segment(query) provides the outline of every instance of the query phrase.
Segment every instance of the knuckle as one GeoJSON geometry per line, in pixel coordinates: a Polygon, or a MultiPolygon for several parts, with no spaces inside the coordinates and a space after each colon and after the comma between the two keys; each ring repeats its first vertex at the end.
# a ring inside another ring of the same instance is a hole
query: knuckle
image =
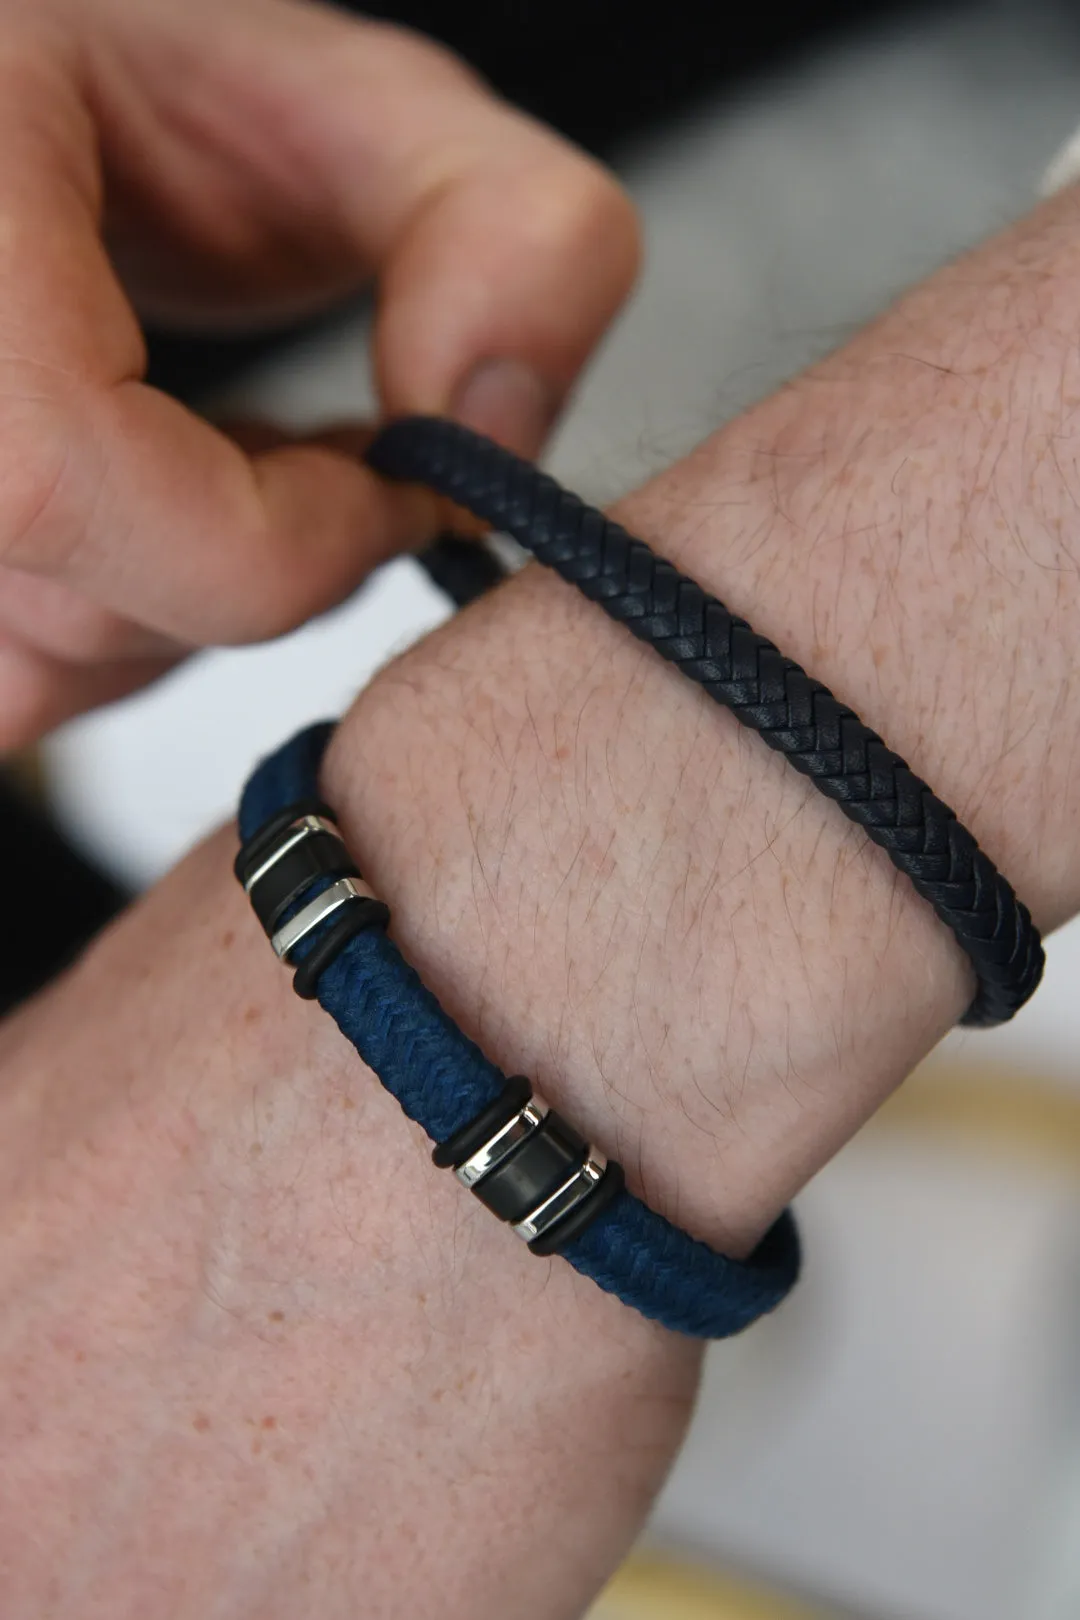
{"type": "Polygon", "coordinates": [[[47,402],[21,399],[0,410],[0,563],[29,571],[48,573],[61,569],[79,537],[73,498],[72,434],[63,412],[47,402]]]}
{"type": "Polygon", "coordinates": [[[637,208],[623,186],[606,170],[593,166],[591,172],[592,199],[589,206],[589,216],[593,229],[605,243],[612,261],[624,267],[629,275],[635,275],[642,255],[642,230],[637,208]]]}
{"type": "Polygon", "coordinates": [[[641,254],[641,233],[637,211],[630,197],[612,174],[584,154],[565,152],[558,174],[549,169],[535,175],[532,187],[535,213],[551,245],[578,262],[584,262],[624,284],[636,274],[641,254]]]}
{"type": "Polygon", "coordinates": [[[640,240],[640,228],[636,207],[626,191],[613,174],[591,159],[583,159],[580,185],[582,214],[587,223],[594,229],[600,228],[606,233],[614,234],[623,245],[636,249],[640,240]]]}

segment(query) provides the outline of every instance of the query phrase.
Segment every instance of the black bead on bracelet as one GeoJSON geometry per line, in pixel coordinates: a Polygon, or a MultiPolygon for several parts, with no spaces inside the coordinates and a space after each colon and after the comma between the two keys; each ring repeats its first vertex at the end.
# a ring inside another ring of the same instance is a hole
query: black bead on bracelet
{"type": "Polygon", "coordinates": [[[318,978],[355,934],[368,927],[387,928],[390,918],[389,908],[360,886],[360,874],[342,840],[331,811],[319,799],[311,798],[295,802],[274,816],[239,850],[233,870],[280,959],[288,960],[303,940],[314,936],[294,972],[294,990],[303,999],[315,999],[318,978]],[[296,911],[296,901],[310,890],[309,904],[296,911]]]}

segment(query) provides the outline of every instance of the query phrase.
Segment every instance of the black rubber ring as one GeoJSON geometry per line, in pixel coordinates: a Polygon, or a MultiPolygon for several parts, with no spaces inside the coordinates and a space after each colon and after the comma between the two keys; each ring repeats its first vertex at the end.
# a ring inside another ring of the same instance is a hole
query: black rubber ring
{"type": "Polygon", "coordinates": [[[520,1075],[509,1076],[499,1097],[471,1122],[445,1141],[436,1145],[432,1153],[433,1163],[440,1168],[457,1168],[515,1117],[532,1097],[532,1087],[527,1078],[520,1075]]]}
{"type": "Polygon", "coordinates": [[[542,1257],[558,1254],[574,1238],[582,1232],[609,1207],[625,1188],[625,1176],[622,1166],[615,1161],[609,1161],[603,1176],[593,1191],[566,1216],[528,1246],[532,1254],[542,1257]]]}
{"type": "Polygon", "coordinates": [[[346,945],[359,933],[369,928],[378,927],[385,930],[390,923],[390,910],[383,902],[367,896],[348,902],[344,915],[320,938],[297,966],[293,979],[293,987],[300,999],[315,1000],[317,993],[318,979],[346,945]]]}

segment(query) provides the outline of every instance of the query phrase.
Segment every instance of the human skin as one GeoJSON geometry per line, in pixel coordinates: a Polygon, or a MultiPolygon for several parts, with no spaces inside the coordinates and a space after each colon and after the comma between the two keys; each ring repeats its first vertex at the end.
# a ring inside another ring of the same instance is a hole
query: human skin
{"type": "Polygon", "coordinates": [[[0,0],[0,690],[0,751],[29,743],[64,717],[137,688],[201,644],[258,640],[290,628],[345,597],[375,563],[432,535],[433,501],[382,486],[357,458],[355,430],[300,441],[245,423],[228,435],[146,384],[141,317],[201,329],[250,329],[317,310],[370,282],[378,293],[374,335],[378,393],[384,409],[448,411],[534,455],[576,374],[628,290],[638,262],[637,229],[630,201],[599,166],[492,94],[450,53],[412,33],[291,0],[0,0]]]}
{"type": "MultiPolygon", "coordinates": [[[[428,1159],[425,1145],[318,1008],[295,999],[228,871],[236,835],[225,829],[199,850],[0,1036],[0,1566],[5,1618],[383,1616],[572,1620],[630,1543],[679,1440],[696,1378],[698,1350],[640,1319],[557,1260],[537,1262],[428,1159]]],[[[532,569],[397,661],[361,696],[335,737],[322,782],[363,870],[393,909],[395,937],[451,1011],[506,1070],[524,1072],[626,1170],[634,1191],[712,1243],[742,1251],[962,1012],[973,985],[957,946],[881,854],[776,756],[558,581],[532,569]]],[[[618,514],[851,702],[962,815],[1048,929],[1080,909],[1075,418],[1079,398],[1080,204],[1070,192],[917,289],[843,350],[734,423],[622,505],[618,514]]]]}

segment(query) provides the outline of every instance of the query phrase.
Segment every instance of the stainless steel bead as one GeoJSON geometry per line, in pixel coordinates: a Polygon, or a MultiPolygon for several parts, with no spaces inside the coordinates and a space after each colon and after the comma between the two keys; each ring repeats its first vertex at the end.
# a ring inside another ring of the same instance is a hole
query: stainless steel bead
{"type": "Polygon", "coordinates": [[[549,1112],[549,1105],[534,1095],[514,1117],[455,1170],[456,1177],[467,1187],[473,1187],[501,1163],[534,1132],[549,1112]]]}
{"type": "Polygon", "coordinates": [[[249,895],[262,878],[291,850],[311,836],[318,834],[328,834],[340,840],[340,829],[331,821],[324,817],[312,814],[307,814],[297,818],[281,835],[283,841],[276,845],[273,851],[253,873],[248,876],[244,883],[245,892],[249,895]]]}
{"type": "Polygon", "coordinates": [[[299,943],[321,923],[345,906],[355,900],[377,898],[366,884],[352,877],[345,877],[334,882],[300,910],[273,935],[271,942],[279,959],[286,960],[299,943]]]}
{"type": "Polygon", "coordinates": [[[511,1228],[517,1236],[530,1243],[550,1229],[556,1222],[566,1216],[594,1190],[607,1168],[606,1155],[591,1147],[585,1161],[560,1187],[526,1217],[511,1228]]]}

